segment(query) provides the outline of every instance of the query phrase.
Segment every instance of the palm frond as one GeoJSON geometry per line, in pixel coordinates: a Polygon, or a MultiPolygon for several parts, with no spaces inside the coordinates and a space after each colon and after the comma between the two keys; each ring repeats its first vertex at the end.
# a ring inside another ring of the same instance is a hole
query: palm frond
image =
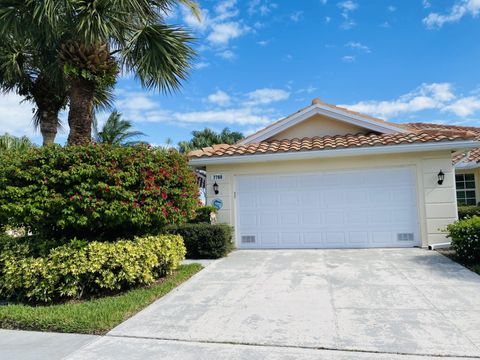
{"type": "Polygon", "coordinates": [[[192,61],[196,53],[191,46],[194,40],[190,33],[180,28],[162,24],[154,24],[152,25],[147,25],[135,31],[127,45],[122,51],[122,59],[125,67],[128,71],[132,71],[140,81],[143,87],[158,89],[163,92],[170,92],[179,88],[182,80],[187,78],[188,71],[192,66],[192,61]]]}

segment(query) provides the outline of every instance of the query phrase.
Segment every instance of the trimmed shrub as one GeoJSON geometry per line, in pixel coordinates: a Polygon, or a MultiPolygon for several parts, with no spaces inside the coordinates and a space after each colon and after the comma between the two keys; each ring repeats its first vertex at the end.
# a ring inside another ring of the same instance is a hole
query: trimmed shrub
{"type": "Polygon", "coordinates": [[[232,239],[233,232],[233,228],[225,224],[209,225],[211,224],[198,223],[200,224],[188,224],[167,228],[166,232],[173,234],[181,235],[184,240],[184,242],[187,252],[186,257],[190,259],[214,259],[226,256],[234,247],[232,239]]]}
{"type": "Polygon", "coordinates": [[[458,259],[466,264],[480,264],[480,217],[474,216],[475,217],[457,221],[454,223],[447,226],[447,237],[451,238],[451,247],[456,253],[458,259]]]}
{"type": "Polygon", "coordinates": [[[51,146],[33,149],[15,156],[3,156],[0,162],[0,224],[26,229],[45,238],[53,238],[112,239],[154,232],[167,225],[184,223],[194,217],[198,202],[198,189],[195,178],[188,166],[186,157],[172,150],[155,149],[145,145],[127,147],[94,144],[82,146],[51,146]]]}
{"type": "Polygon", "coordinates": [[[76,298],[126,289],[133,286],[150,284],[178,267],[186,252],[182,238],[175,235],[159,235],[155,236],[136,237],[132,240],[119,240],[113,243],[93,241],[89,242],[74,240],[67,244],[50,249],[43,255],[36,255],[37,250],[32,248],[27,241],[3,241],[0,256],[0,297],[18,301],[43,302],[50,302],[56,300],[76,298]]]}
{"type": "Polygon", "coordinates": [[[463,219],[475,216],[480,216],[480,206],[458,206],[458,215],[459,219],[463,219]]]}
{"type": "Polygon", "coordinates": [[[214,206],[208,205],[207,206],[203,206],[196,209],[196,216],[189,222],[192,223],[206,223],[210,224],[210,213],[214,212],[215,214],[218,212],[216,208],[214,206]]]}

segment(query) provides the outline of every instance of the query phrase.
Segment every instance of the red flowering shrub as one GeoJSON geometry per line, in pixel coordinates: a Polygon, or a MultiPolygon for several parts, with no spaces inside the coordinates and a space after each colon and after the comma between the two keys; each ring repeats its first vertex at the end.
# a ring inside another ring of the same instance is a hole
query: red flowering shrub
{"type": "Polygon", "coordinates": [[[33,149],[23,154],[12,156],[3,156],[0,160],[0,224],[26,228],[34,233],[55,238],[112,239],[157,231],[167,225],[181,224],[193,217],[198,204],[198,190],[194,176],[188,166],[186,158],[178,152],[151,148],[145,145],[126,147],[103,145],[88,145],[67,147],[52,146],[33,149]]]}

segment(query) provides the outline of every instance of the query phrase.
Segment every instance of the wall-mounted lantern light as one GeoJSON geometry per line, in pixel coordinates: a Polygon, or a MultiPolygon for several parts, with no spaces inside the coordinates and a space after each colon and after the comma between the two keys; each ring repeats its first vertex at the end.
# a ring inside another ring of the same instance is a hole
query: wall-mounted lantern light
{"type": "Polygon", "coordinates": [[[440,172],[438,174],[438,179],[437,183],[440,185],[442,185],[444,181],[445,175],[441,169],[440,172]]]}
{"type": "Polygon", "coordinates": [[[213,189],[215,194],[218,195],[219,193],[219,185],[215,182],[213,185],[213,189]]]}

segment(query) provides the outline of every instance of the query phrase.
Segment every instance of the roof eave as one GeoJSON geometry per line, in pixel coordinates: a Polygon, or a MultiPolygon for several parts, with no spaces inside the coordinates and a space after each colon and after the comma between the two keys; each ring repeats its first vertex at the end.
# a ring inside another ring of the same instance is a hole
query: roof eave
{"type": "Polygon", "coordinates": [[[455,151],[472,149],[480,146],[480,142],[476,140],[460,140],[456,141],[449,141],[422,143],[373,146],[367,146],[351,148],[324,150],[295,151],[276,153],[241,155],[230,155],[194,158],[190,159],[189,164],[193,166],[203,166],[211,164],[225,164],[246,163],[309,159],[372,155],[406,153],[447,150],[455,151]]]}
{"type": "Polygon", "coordinates": [[[239,145],[248,144],[265,140],[281,132],[298,123],[303,121],[316,114],[319,114],[362,127],[375,131],[383,133],[406,133],[412,132],[399,126],[393,125],[386,122],[384,124],[378,121],[371,120],[360,115],[356,115],[341,109],[336,109],[320,104],[314,104],[306,108],[285,118],[274,124],[265,128],[250,136],[238,142],[239,145]]]}

